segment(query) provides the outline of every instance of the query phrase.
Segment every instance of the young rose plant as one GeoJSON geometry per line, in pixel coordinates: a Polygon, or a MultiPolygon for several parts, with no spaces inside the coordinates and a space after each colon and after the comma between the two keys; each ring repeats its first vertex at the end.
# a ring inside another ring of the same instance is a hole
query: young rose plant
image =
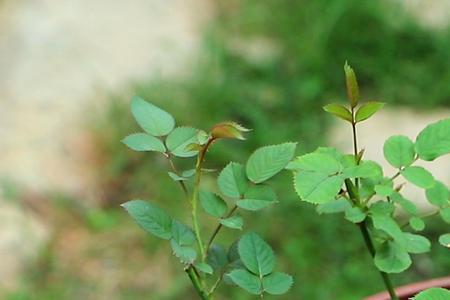
{"type": "Polygon", "coordinates": [[[186,199],[185,203],[180,200],[180,205],[188,205],[190,209],[191,227],[173,218],[153,202],[141,200],[132,200],[122,205],[141,228],[147,232],[169,243],[173,254],[181,263],[199,297],[204,300],[211,299],[221,281],[236,285],[250,293],[263,298],[264,294],[280,295],[286,293],[293,283],[292,277],[284,273],[275,271],[275,256],[270,246],[256,233],[246,233],[227,248],[215,243],[217,235],[224,227],[234,230],[242,230],[244,220],[237,214],[239,210],[258,211],[277,203],[277,197],[274,191],[266,182],[271,178],[284,169],[294,156],[296,143],[287,143],[259,148],[249,157],[245,165],[233,161],[223,168],[217,178],[217,186],[220,194],[204,189],[201,184],[203,173],[213,171],[204,167],[208,150],[224,139],[244,139],[243,134],[249,130],[233,122],[225,122],[217,124],[208,132],[190,127],[175,127],[175,120],[169,113],[138,97],[133,97],[131,104],[132,114],[144,132],[129,135],[122,142],[135,151],[146,151],[159,153],[166,158],[170,169],[168,174],[181,188],[186,199]],[[197,214],[199,206],[211,217],[216,219],[217,225],[212,229],[208,239],[204,239],[205,226],[200,222],[204,219],[197,214]],[[173,157],[184,159],[196,157],[193,169],[178,171],[173,157]]]}
{"type": "MultiPolygon", "coordinates": [[[[425,228],[424,218],[438,213],[446,223],[450,223],[450,195],[448,187],[443,183],[435,179],[431,173],[423,167],[414,165],[418,160],[432,161],[445,154],[450,153],[450,119],[441,120],[428,126],[421,131],[414,142],[404,135],[391,136],[384,144],[383,151],[387,162],[398,170],[390,176],[383,172],[382,167],[376,162],[364,159],[364,149],[358,148],[357,125],[368,119],[385,105],[380,102],[369,102],[359,105],[359,90],[355,73],[347,63],[344,68],[346,79],[349,107],[338,104],[329,104],[324,107],[325,111],[348,122],[352,128],[353,154],[344,154],[333,148],[319,148],[315,151],[298,157],[288,164],[287,169],[293,171],[295,189],[301,200],[315,204],[319,214],[332,213],[344,213],[345,218],[359,227],[368,250],[372,256],[374,264],[379,271],[391,299],[398,299],[388,274],[404,272],[411,264],[410,254],[420,254],[430,251],[430,241],[424,236],[417,233],[425,228]],[[401,192],[405,181],[425,191],[426,198],[436,209],[432,215],[422,215],[414,203],[407,199],[401,192]],[[404,223],[398,217],[399,210],[408,216],[408,222],[404,223]]],[[[439,241],[444,247],[450,247],[450,232],[440,236],[439,241]]],[[[435,294],[445,293],[449,300],[449,292],[435,289],[425,292],[435,294]]],[[[445,299],[443,298],[432,298],[427,295],[417,295],[417,299],[445,299]]]]}

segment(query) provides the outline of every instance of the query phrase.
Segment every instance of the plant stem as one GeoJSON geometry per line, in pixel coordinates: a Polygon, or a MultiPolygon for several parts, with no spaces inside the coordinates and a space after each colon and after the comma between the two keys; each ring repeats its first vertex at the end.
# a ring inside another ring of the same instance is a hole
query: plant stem
{"type": "MultiPolygon", "coordinates": [[[[170,154],[166,154],[168,155],[166,156],[173,171],[177,174],[178,174],[178,170],[174,164],[170,154]]],[[[187,195],[188,197],[188,192],[187,188],[185,184],[182,180],[180,180],[178,181],[186,197],[187,195]]]]}
{"type": "MultiPolygon", "coordinates": [[[[374,258],[376,253],[375,248],[369,233],[367,226],[366,220],[365,220],[358,224],[367,248],[372,258],[374,258]]],[[[358,165],[358,148],[356,127],[355,114],[354,108],[352,106],[351,110],[352,116],[352,128],[353,146],[355,161],[358,165]]],[[[398,296],[396,295],[394,287],[392,283],[388,274],[384,272],[380,271],[380,274],[383,280],[385,286],[392,300],[399,300],[398,296]]],[[[350,186],[351,182],[346,183],[348,192],[351,199],[359,205],[361,201],[359,195],[359,182],[357,178],[355,180],[356,194],[350,186]]]]}
{"type": "MultiPolygon", "coordinates": [[[[364,221],[360,223],[359,222],[359,227],[363,236],[366,245],[372,257],[372,259],[375,255],[375,249],[372,241],[365,221],[364,221]]],[[[388,274],[384,272],[380,271],[380,274],[383,280],[385,286],[391,298],[391,300],[399,300],[398,296],[396,295],[394,287],[392,283],[388,274]]]]}
{"type": "Polygon", "coordinates": [[[185,271],[188,275],[195,289],[202,300],[208,300],[212,299],[210,297],[203,289],[199,279],[195,272],[194,268],[191,266],[189,266],[189,267],[185,269],[185,271]]]}
{"type": "MultiPolygon", "coordinates": [[[[206,246],[205,251],[205,259],[207,254],[207,253],[215,238],[216,237],[223,226],[221,223],[219,223],[213,232],[206,246]]],[[[236,204],[225,217],[225,218],[229,218],[237,209],[238,207],[236,204]]]]}

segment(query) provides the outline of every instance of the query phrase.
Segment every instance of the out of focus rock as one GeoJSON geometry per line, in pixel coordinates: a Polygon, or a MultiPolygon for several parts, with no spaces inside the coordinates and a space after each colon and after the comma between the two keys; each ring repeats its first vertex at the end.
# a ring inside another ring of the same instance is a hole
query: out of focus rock
{"type": "Polygon", "coordinates": [[[28,213],[15,202],[0,199],[0,255],[1,259],[0,278],[0,289],[10,289],[15,287],[26,265],[34,260],[40,253],[49,238],[49,232],[48,227],[31,213],[28,213]]]}

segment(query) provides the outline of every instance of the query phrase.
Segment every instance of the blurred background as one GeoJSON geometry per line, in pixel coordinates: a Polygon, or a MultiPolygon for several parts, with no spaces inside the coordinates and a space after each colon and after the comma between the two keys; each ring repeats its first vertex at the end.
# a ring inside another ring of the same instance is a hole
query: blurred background
{"type": "MultiPolygon", "coordinates": [[[[252,150],[265,144],[292,141],[299,141],[298,155],[328,142],[343,150],[350,150],[349,129],[339,122],[334,123],[320,108],[324,103],[345,101],[343,66],[347,59],[359,77],[363,99],[385,101],[388,107],[361,127],[361,143],[369,157],[382,161],[382,142],[392,134],[404,134],[413,138],[428,123],[450,116],[450,1],[388,0],[381,1],[331,0],[114,0],[67,1],[49,0],[0,0],[0,258],[0,298],[9,300],[86,299],[132,300],[137,299],[167,300],[196,299],[189,282],[176,260],[168,256],[169,246],[141,231],[118,205],[135,197],[154,200],[179,218],[185,218],[181,192],[167,175],[165,161],[155,154],[131,152],[119,140],[138,129],[129,112],[129,101],[135,93],[174,114],[178,123],[206,129],[223,120],[235,120],[252,129],[246,142],[222,142],[209,153],[207,167],[220,168],[229,160],[244,162],[252,150]]],[[[297,200],[293,193],[289,174],[282,174],[273,182],[281,203],[258,214],[246,214],[246,229],[260,232],[278,253],[278,267],[295,276],[295,285],[289,294],[278,299],[360,299],[383,288],[357,230],[340,216],[318,216],[312,206],[297,200]]],[[[448,275],[450,267],[449,251],[435,244],[431,253],[414,257],[415,265],[402,276],[393,276],[397,284],[448,275]]],[[[448,158],[426,166],[434,171],[438,179],[450,185],[450,162],[448,158]]],[[[448,227],[438,219],[428,219],[427,235],[433,240],[448,227]]],[[[252,299],[246,293],[221,286],[218,299],[252,299]]],[[[410,196],[427,211],[423,193],[411,190],[410,196]]],[[[221,242],[233,240],[237,233],[223,230],[221,242]]],[[[213,177],[204,182],[213,186],[213,177]]]]}

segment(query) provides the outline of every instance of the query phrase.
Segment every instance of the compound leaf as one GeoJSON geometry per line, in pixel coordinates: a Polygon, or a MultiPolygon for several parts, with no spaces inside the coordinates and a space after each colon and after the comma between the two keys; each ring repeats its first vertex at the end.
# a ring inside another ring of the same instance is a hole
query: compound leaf
{"type": "Polygon", "coordinates": [[[194,156],[199,152],[196,150],[188,150],[187,146],[198,142],[197,136],[198,130],[194,128],[188,127],[177,127],[167,136],[166,143],[168,150],[174,155],[180,157],[190,157],[194,156]]]}

